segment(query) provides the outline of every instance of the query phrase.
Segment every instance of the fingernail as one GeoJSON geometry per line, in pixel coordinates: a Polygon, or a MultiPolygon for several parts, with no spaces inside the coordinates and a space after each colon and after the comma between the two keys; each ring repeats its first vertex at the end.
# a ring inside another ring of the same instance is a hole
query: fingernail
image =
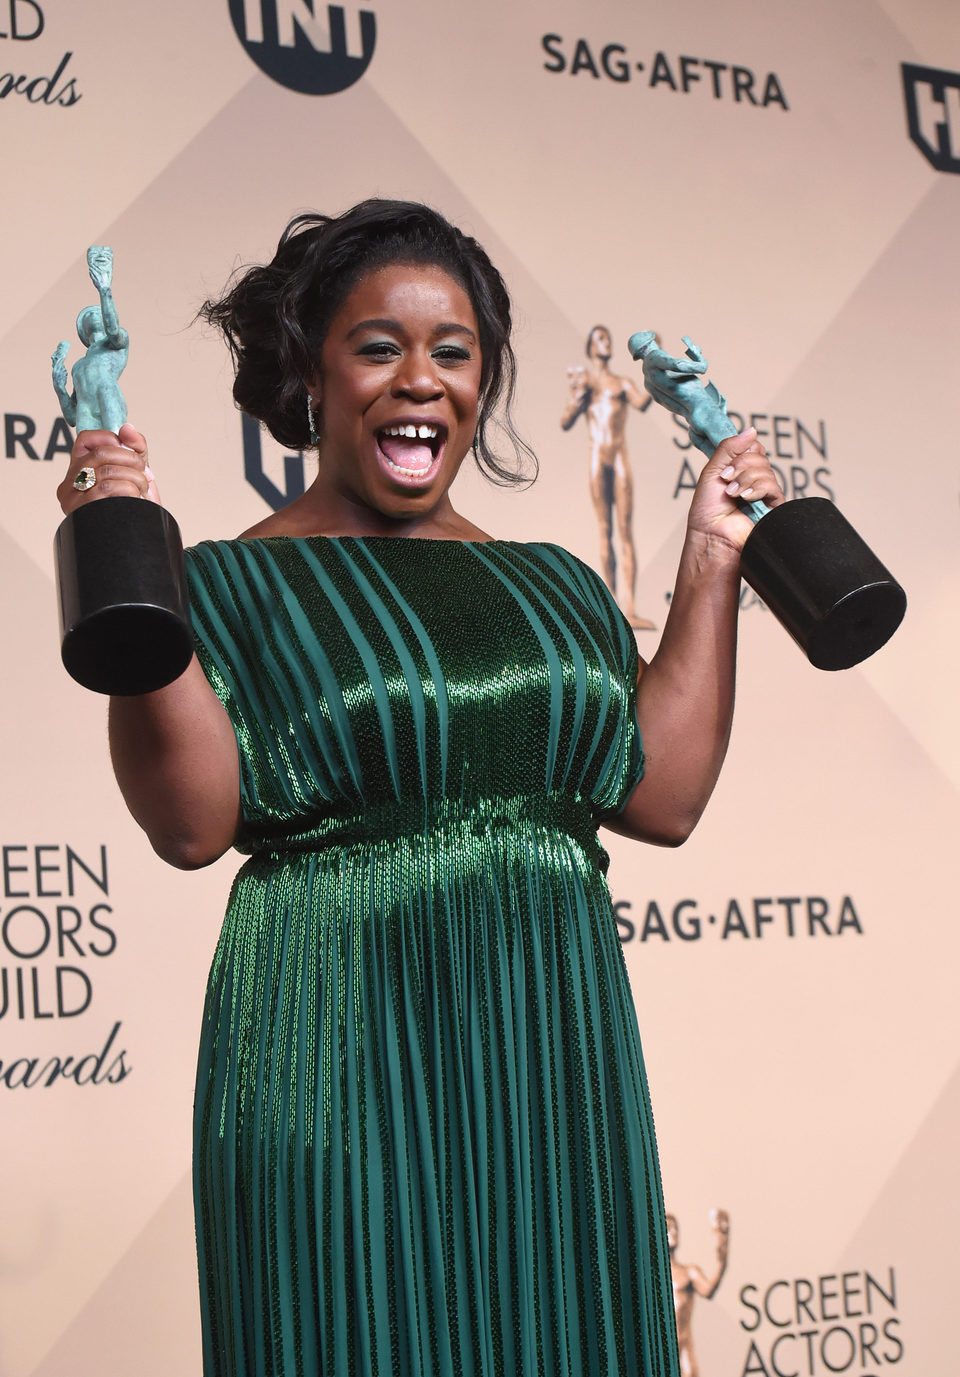
{"type": "Polygon", "coordinates": [[[154,474],[152,470],[149,465],[145,465],[143,471],[148,480],[153,481],[154,479],[154,474]]]}
{"type": "Polygon", "coordinates": [[[731,464],[726,467],[719,475],[721,479],[728,479],[734,474],[734,466],[731,464]]]}
{"type": "Polygon", "coordinates": [[[753,487],[747,487],[740,492],[740,498],[748,498],[753,491],[753,487]]]}
{"type": "Polygon", "coordinates": [[[739,489],[739,484],[735,481],[728,484],[725,489],[726,493],[731,496],[736,495],[739,489]]]}

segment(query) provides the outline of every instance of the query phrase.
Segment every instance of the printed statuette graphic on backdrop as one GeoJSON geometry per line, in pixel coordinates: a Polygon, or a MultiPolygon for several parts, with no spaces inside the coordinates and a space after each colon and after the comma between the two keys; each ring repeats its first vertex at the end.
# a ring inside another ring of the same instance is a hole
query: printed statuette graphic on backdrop
{"type": "Polygon", "coordinates": [[[694,1345],[692,1324],[695,1299],[699,1296],[709,1301],[716,1292],[726,1271],[729,1248],[730,1220],[726,1210],[715,1208],[711,1211],[710,1220],[715,1239],[715,1263],[709,1274],[695,1264],[682,1263],[677,1256],[680,1234],[677,1218],[671,1211],[666,1214],[667,1231],[681,1372],[684,1377],[699,1377],[700,1371],[694,1345]]]}
{"type": "Polygon", "coordinates": [[[601,573],[633,629],[655,630],[654,622],[638,614],[635,601],[637,564],[633,533],[633,482],[626,442],[627,408],[646,411],[652,399],[629,378],[616,375],[611,368],[613,347],[610,329],[596,324],[589,332],[586,348],[587,366],[575,365],[567,369],[569,394],[559,425],[568,432],[582,415],[585,419],[589,438],[589,488],[600,539],[601,573]]]}
{"type": "MultiPolygon", "coordinates": [[[[850,668],[870,656],[887,642],[903,619],[907,595],[834,504],[826,498],[809,497],[790,500],[770,510],[763,502],[739,503],[755,525],[741,552],[741,573],[817,668],[831,670],[850,668]]],[[[653,330],[634,333],[627,344],[633,358],[642,360],[646,389],[657,402],[687,420],[691,442],[709,456],[722,441],[737,433],[726,411],[726,400],[712,382],[704,387],[698,378],[709,366],[700,349],[685,335],[686,357],[673,356],[657,346],[653,330]]]]}
{"type": "Polygon", "coordinates": [[[112,293],[113,250],[104,246],[91,246],[87,251],[87,263],[91,280],[98,293],[100,305],[83,308],[76,320],[77,334],[88,352],[73,365],[72,377],[74,390],[72,395],[67,392],[66,356],[70,347],[69,342],[61,340],[52,357],[53,384],[66,422],[80,430],[104,429],[117,433],[127,417],[127,408],[118,381],[126,365],[129,352],[129,336],[121,327],[112,293]]]}
{"type": "MultiPolygon", "coordinates": [[[[70,676],[85,687],[104,694],[131,695],[154,691],[173,681],[187,668],[193,652],[180,531],[173,517],[156,502],[129,496],[102,496],[98,491],[96,449],[87,451],[70,487],[83,497],[59,525],[55,540],[62,660],[70,676]]],[[[73,394],[67,393],[66,342],[62,340],[53,355],[53,383],[67,422],[83,432],[105,430],[117,437],[128,413],[118,380],[127,362],[129,340],[119,321],[112,293],[113,253],[109,247],[92,246],[86,251],[89,273],[100,299],[100,306],[86,307],[77,318],[77,331],[88,352],[73,366],[73,394]]]]}

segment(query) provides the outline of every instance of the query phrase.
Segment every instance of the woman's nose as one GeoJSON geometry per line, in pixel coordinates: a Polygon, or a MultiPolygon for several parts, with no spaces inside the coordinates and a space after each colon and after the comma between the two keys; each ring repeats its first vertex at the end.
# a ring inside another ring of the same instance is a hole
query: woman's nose
{"type": "Polygon", "coordinates": [[[443,394],[443,385],[438,366],[430,355],[408,354],[403,360],[394,377],[393,389],[394,395],[405,395],[418,400],[428,400],[443,394]]]}

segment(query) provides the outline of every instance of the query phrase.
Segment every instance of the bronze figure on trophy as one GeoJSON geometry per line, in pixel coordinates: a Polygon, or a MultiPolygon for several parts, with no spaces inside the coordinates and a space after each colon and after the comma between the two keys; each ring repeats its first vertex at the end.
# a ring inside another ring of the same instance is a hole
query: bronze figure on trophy
{"type": "Polygon", "coordinates": [[[115,494],[116,478],[109,463],[94,462],[103,445],[128,450],[133,427],[124,427],[128,410],[118,381],[129,356],[129,336],[121,326],[112,291],[113,249],[94,245],[87,250],[87,268],[100,305],[84,307],[77,318],[77,333],[87,352],[73,364],[71,393],[65,360],[70,343],[61,339],[52,356],[52,381],[66,422],[77,429],[79,441],[86,446],[85,461],[69,483],[69,498],[84,495],[88,505],[70,510],[58,529],[55,544],[63,664],[74,679],[89,689],[114,696],[150,693],[177,679],[192,658],[193,644],[179,528],[171,515],[161,506],[151,472],[144,470],[144,488],[139,497],[115,494]]]}
{"type": "Polygon", "coordinates": [[[86,353],[73,367],[73,394],[68,392],[65,359],[70,346],[68,341],[60,341],[52,357],[52,379],[65,420],[79,431],[104,429],[117,433],[127,417],[127,409],[118,381],[128,359],[129,337],[120,324],[112,293],[113,253],[108,246],[91,246],[86,253],[90,278],[98,293],[100,305],[85,307],[78,316],[76,325],[79,338],[86,347],[86,353]]]}
{"type": "MultiPolygon", "coordinates": [[[[835,505],[826,498],[812,497],[780,503],[776,512],[751,489],[740,487],[731,468],[720,475],[733,480],[726,489],[755,525],[742,550],[741,574],[818,669],[836,670],[854,667],[883,646],[898,627],[906,609],[906,593],[835,505]]],[[[688,336],[682,336],[686,354],[677,357],[662,349],[655,331],[638,331],[627,341],[632,358],[642,360],[644,381],[650,398],[686,420],[691,442],[709,457],[720,443],[737,431],[726,410],[726,399],[712,381],[703,386],[699,378],[709,367],[702,351],[688,336]]]]}

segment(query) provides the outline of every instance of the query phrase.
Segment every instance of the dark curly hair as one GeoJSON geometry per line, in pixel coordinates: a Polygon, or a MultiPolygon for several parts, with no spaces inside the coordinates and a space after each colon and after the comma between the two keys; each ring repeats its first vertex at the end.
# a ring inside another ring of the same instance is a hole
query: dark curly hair
{"type": "Polygon", "coordinates": [[[472,450],[482,471],[496,484],[524,484],[536,477],[537,458],[515,430],[511,416],[517,364],[510,341],[511,319],[510,298],[501,276],[477,241],[461,232],[434,209],[412,202],[369,198],[336,217],[312,213],[298,215],[286,226],[271,263],[239,270],[220,299],[206,301],[197,314],[223,332],[237,370],[232,395],[240,408],[262,422],[282,445],[303,450],[310,447],[306,398],[331,321],[361,276],[393,264],[432,265],[445,270],[468,294],[478,322],[481,363],[478,424],[472,450]],[[514,451],[512,463],[501,460],[490,445],[490,426],[502,430],[514,451]]]}

